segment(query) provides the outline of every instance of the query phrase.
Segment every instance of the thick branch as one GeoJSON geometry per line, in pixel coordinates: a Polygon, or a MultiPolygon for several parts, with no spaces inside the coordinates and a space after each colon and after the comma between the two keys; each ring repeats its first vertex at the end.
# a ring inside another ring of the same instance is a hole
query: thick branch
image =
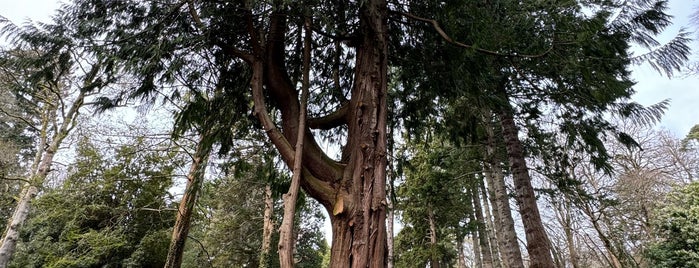
{"type": "Polygon", "coordinates": [[[310,118],[308,121],[308,126],[313,129],[320,129],[327,130],[341,126],[347,124],[347,119],[349,108],[349,102],[345,102],[335,111],[327,115],[315,118],[310,118]]]}
{"type": "MultiPolygon", "coordinates": [[[[267,38],[264,77],[265,87],[268,91],[271,98],[274,99],[281,113],[281,121],[283,134],[287,141],[296,140],[299,127],[298,120],[300,110],[298,98],[298,94],[289,77],[285,65],[285,49],[284,38],[286,31],[285,15],[279,11],[274,13],[270,20],[270,30],[267,38]]],[[[308,128],[305,128],[304,143],[304,166],[314,177],[326,182],[333,182],[341,177],[343,166],[328,157],[317,143],[313,135],[308,128]]],[[[308,190],[307,191],[317,192],[321,189],[308,190]]],[[[312,184],[302,184],[305,188],[312,184]]],[[[293,166],[292,162],[287,162],[288,165],[293,166]]]]}

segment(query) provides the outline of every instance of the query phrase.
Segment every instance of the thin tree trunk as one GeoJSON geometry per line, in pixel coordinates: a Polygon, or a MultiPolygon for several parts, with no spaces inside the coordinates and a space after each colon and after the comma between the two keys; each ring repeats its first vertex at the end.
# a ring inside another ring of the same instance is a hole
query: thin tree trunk
{"type": "Polygon", "coordinates": [[[310,84],[309,80],[311,49],[311,33],[310,29],[311,25],[310,18],[306,17],[304,22],[305,36],[304,41],[303,64],[303,72],[301,102],[299,117],[298,131],[295,149],[295,157],[291,184],[287,194],[283,195],[284,207],[284,211],[283,218],[280,229],[280,239],[278,249],[281,267],[286,268],[294,267],[293,255],[293,251],[295,240],[293,233],[295,211],[300,185],[303,157],[303,150],[306,126],[306,109],[310,84]]]}
{"type": "Polygon", "coordinates": [[[484,218],[478,191],[478,187],[472,190],[472,194],[471,194],[475,217],[477,226],[476,232],[478,233],[478,242],[482,256],[482,268],[493,268],[493,258],[490,246],[488,235],[485,228],[485,220],[484,218]]]}
{"type": "MultiPolygon", "coordinates": [[[[15,251],[21,226],[24,224],[28,217],[31,205],[31,202],[38,193],[38,186],[42,185],[47,177],[51,169],[55,155],[63,141],[74,127],[79,114],[79,110],[83,105],[86,93],[81,91],[65,115],[63,116],[62,121],[51,138],[49,146],[44,150],[38,150],[35,159],[41,159],[40,164],[34,166],[32,171],[36,171],[31,176],[28,183],[24,185],[20,198],[7,227],[0,248],[0,268],[7,267],[15,251]]],[[[41,144],[38,146],[43,146],[48,139],[49,125],[49,120],[56,120],[56,116],[58,107],[47,104],[48,109],[53,110],[47,111],[42,123],[41,144]]],[[[87,77],[86,82],[92,81],[97,71],[97,65],[95,65],[87,77]]]]}
{"type": "MultiPolygon", "coordinates": [[[[499,248],[503,257],[504,267],[511,268],[524,268],[522,257],[511,211],[504,175],[500,167],[500,161],[496,152],[496,146],[494,130],[490,126],[486,128],[487,137],[485,170],[484,174],[487,182],[488,189],[490,193],[490,200],[493,205],[494,216],[499,248]]],[[[489,117],[485,122],[490,122],[489,117]]]]}
{"type": "Polygon", "coordinates": [[[271,267],[271,259],[270,255],[272,234],[274,229],[274,225],[272,217],[274,208],[274,202],[270,182],[265,187],[265,205],[263,223],[263,234],[262,245],[260,254],[259,267],[262,268],[267,268],[271,267]]]}
{"type": "Polygon", "coordinates": [[[458,254],[457,258],[457,268],[467,268],[465,252],[464,251],[464,238],[457,238],[456,241],[456,245],[458,254]]]}
{"type": "Polygon", "coordinates": [[[184,248],[191,224],[191,217],[193,213],[198,191],[200,190],[203,180],[211,146],[205,140],[209,138],[206,133],[202,133],[198,142],[191,166],[187,176],[187,182],[183,196],[179,206],[165,265],[166,268],[177,268],[181,267],[184,248]]]}
{"type": "Polygon", "coordinates": [[[430,247],[432,248],[431,252],[430,263],[430,268],[440,268],[440,261],[437,255],[438,250],[435,250],[438,246],[437,230],[434,217],[434,214],[430,207],[428,210],[428,223],[429,227],[430,247]]]}
{"type": "Polygon", "coordinates": [[[570,261],[573,267],[574,268],[578,268],[580,267],[579,263],[579,259],[575,243],[572,223],[572,217],[571,212],[572,208],[570,205],[570,203],[566,197],[563,201],[564,205],[561,212],[564,224],[564,229],[566,236],[566,240],[570,257],[570,261]]]}
{"type": "Polygon", "coordinates": [[[502,267],[500,256],[499,249],[497,242],[497,238],[496,234],[494,230],[495,226],[493,220],[493,216],[491,213],[491,209],[487,191],[485,187],[485,183],[481,180],[479,183],[479,188],[481,195],[485,220],[484,224],[485,224],[486,233],[488,237],[488,241],[491,249],[493,261],[493,267],[502,267]]]}
{"type": "Polygon", "coordinates": [[[552,256],[548,238],[541,220],[531,179],[520,140],[517,127],[514,120],[511,108],[501,109],[499,115],[511,171],[513,175],[515,190],[515,198],[518,204],[525,232],[527,243],[527,248],[530,258],[530,267],[535,268],[544,268],[555,267],[552,256]]]}
{"type": "Polygon", "coordinates": [[[387,257],[387,268],[393,268],[394,249],[393,245],[394,241],[393,235],[394,225],[393,220],[394,222],[394,208],[392,198],[389,196],[387,199],[388,218],[387,221],[387,250],[388,248],[387,257]]]}
{"type": "Polygon", "coordinates": [[[470,234],[472,234],[471,240],[472,240],[473,254],[474,256],[473,255],[474,268],[483,268],[482,260],[481,247],[479,243],[479,236],[477,231],[474,231],[470,234]]]}

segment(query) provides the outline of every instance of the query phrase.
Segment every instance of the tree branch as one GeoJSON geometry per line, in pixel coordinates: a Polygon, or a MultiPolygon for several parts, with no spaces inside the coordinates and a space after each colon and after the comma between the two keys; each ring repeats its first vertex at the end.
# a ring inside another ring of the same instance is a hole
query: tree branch
{"type": "Polygon", "coordinates": [[[471,49],[486,54],[495,56],[508,57],[535,58],[542,57],[548,54],[552,50],[554,46],[552,45],[546,50],[539,54],[506,54],[500,53],[496,51],[479,48],[454,40],[444,31],[436,20],[420,17],[406,12],[398,11],[390,11],[403,16],[411,19],[427,23],[432,25],[432,26],[443,39],[448,42],[459,47],[471,49]]]}
{"type": "Polygon", "coordinates": [[[339,108],[331,113],[320,117],[312,118],[308,118],[308,126],[313,129],[317,129],[328,130],[333,128],[338,127],[347,123],[347,118],[349,110],[349,102],[343,102],[339,108]]]}

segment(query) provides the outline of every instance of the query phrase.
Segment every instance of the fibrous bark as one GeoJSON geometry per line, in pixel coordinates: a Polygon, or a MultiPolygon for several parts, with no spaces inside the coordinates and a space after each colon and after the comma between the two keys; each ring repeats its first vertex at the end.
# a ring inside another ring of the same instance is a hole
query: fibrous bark
{"type": "Polygon", "coordinates": [[[554,267],[549,241],[543,225],[541,219],[537,204],[532,182],[526,162],[524,153],[519,136],[519,132],[514,120],[511,107],[507,106],[499,111],[500,121],[502,129],[510,167],[514,182],[516,199],[523,224],[527,243],[527,248],[530,258],[530,267],[535,268],[545,268],[554,267]]]}
{"type": "MultiPolygon", "coordinates": [[[[363,1],[359,11],[354,79],[346,114],[342,119],[347,127],[347,140],[342,152],[343,162],[333,160],[326,155],[316,141],[312,132],[307,127],[300,130],[304,132],[303,158],[300,184],[304,191],[324,206],[329,211],[333,234],[330,267],[386,267],[386,188],[387,52],[386,2],[382,0],[363,1]]],[[[252,21],[252,14],[247,15],[251,20],[248,24],[252,54],[242,55],[230,50],[233,56],[238,56],[250,64],[252,73],[251,82],[256,115],[267,135],[280,153],[281,157],[288,166],[293,166],[296,161],[295,151],[290,141],[297,141],[300,126],[298,120],[300,109],[297,90],[286,71],[285,52],[286,15],[282,6],[273,11],[269,21],[265,38],[259,35],[260,31],[252,21]],[[280,113],[280,129],[266,108],[266,97],[272,99],[280,113]]],[[[328,126],[338,122],[328,122],[328,126]]]]}

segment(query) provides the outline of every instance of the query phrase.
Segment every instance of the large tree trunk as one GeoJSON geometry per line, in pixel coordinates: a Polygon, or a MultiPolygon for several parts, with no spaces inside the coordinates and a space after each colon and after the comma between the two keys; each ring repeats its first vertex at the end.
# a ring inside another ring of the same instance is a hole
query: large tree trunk
{"type": "Polygon", "coordinates": [[[263,235],[259,263],[259,268],[269,268],[271,265],[271,260],[270,255],[272,234],[274,229],[274,225],[272,215],[273,215],[274,203],[271,186],[269,182],[265,187],[265,202],[264,200],[265,207],[263,217],[263,235]]]}
{"type": "Polygon", "coordinates": [[[177,215],[167,256],[166,263],[164,267],[169,268],[179,268],[182,263],[182,257],[191,222],[191,217],[193,213],[197,195],[203,181],[206,166],[211,146],[207,146],[208,143],[203,140],[210,138],[206,133],[201,133],[190,169],[187,175],[187,182],[182,200],[180,202],[177,215]]]}
{"type": "Polygon", "coordinates": [[[385,0],[367,0],[360,9],[360,23],[361,41],[357,49],[354,86],[351,93],[348,123],[348,140],[343,153],[349,160],[343,174],[342,185],[333,205],[331,216],[333,231],[333,240],[330,266],[334,268],[357,267],[386,267],[386,217],[386,162],[387,78],[387,28],[386,24],[387,10],[385,0]]]}
{"type": "Polygon", "coordinates": [[[499,115],[509,162],[514,181],[515,191],[515,195],[524,227],[527,244],[527,248],[530,258],[530,267],[535,268],[545,268],[554,267],[549,241],[541,220],[534,191],[525,158],[524,152],[518,135],[518,129],[514,121],[511,106],[500,110],[499,115]]]}
{"type": "MultiPolygon", "coordinates": [[[[309,118],[308,126],[315,128],[330,128],[347,125],[347,141],[342,152],[342,161],[331,160],[321,149],[310,130],[306,129],[304,141],[301,186],[307,194],[320,202],[329,211],[333,233],[330,266],[334,268],[357,267],[386,267],[386,176],[387,66],[387,9],[385,0],[368,0],[363,2],[360,8],[353,87],[349,95],[351,99],[340,109],[323,120],[309,118]]],[[[285,66],[285,48],[286,16],[282,7],[273,12],[269,22],[269,30],[265,39],[259,36],[259,29],[250,30],[254,55],[242,55],[252,68],[251,84],[256,115],[265,131],[287,165],[293,166],[296,161],[293,147],[289,141],[297,140],[299,126],[298,117],[300,110],[298,91],[292,83],[285,66]],[[268,93],[281,113],[281,132],[267,110],[264,91],[268,93]]]]}
{"type": "Polygon", "coordinates": [[[505,267],[512,268],[524,268],[522,257],[511,211],[504,175],[500,167],[500,161],[497,156],[496,149],[495,135],[492,127],[486,127],[487,136],[486,155],[487,160],[485,164],[485,176],[490,196],[490,200],[493,205],[494,217],[498,243],[505,267]]]}

